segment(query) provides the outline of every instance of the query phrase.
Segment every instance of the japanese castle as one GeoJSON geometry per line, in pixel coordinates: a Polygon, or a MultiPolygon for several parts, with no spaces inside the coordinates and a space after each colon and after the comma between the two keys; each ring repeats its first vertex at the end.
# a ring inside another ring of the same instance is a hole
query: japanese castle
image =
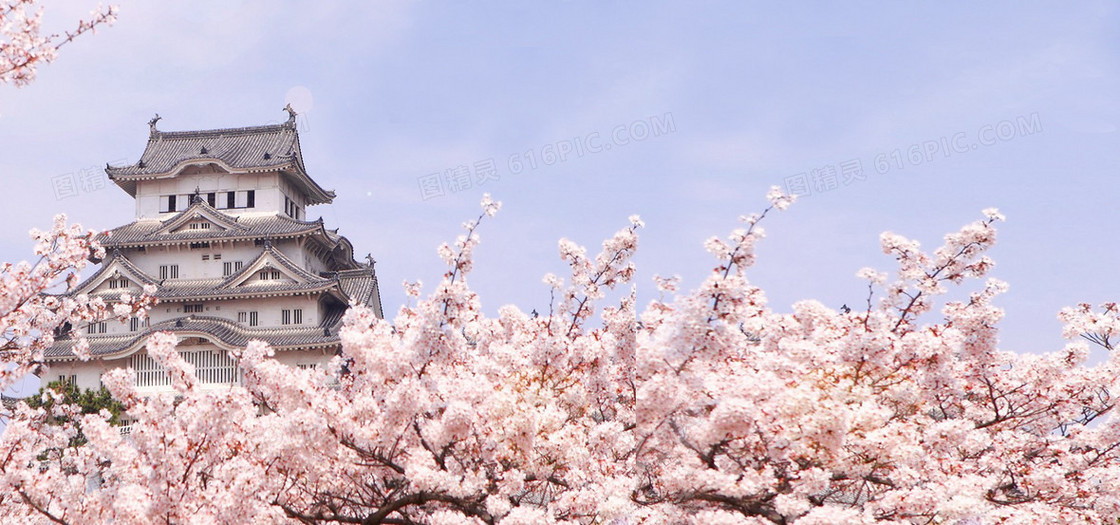
{"type": "Polygon", "coordinates": [[[215,388],[238,383],[241,372],[227,351],[246,346],[250,340],[261,340],[273,346],[278,360],[292,366],[315,367],[332,358],[340,348],[339,330],[343,314],[350,304],[368,305],[381,317],[380,295],[372,256],[365,263],[354,260],[354,248],[346,238],[325,227],[322,219],[307,220],[307,206],[331,203],[336,194],[319,186],[307,173],[301,153],[294,112],[288,106],[289,118],[284,124],[199,131],[169,132],[157,130],[158,115],[150,123],[150,137],[141,158],[134,165],[105,168],[110,179],[135,199],[136,220],[102,234],[100,241],[107,251],[98,271],[70,292],[117,302],[123,292],[138,296],[146,285],[155,286],[158,304],[149,311],[149,319],[111,320],[74,328],[87,339],[93,359],[81,362],[72,352],[77,338],[63,335],[46,352],[48,368],[42,379],[74,381],[79,388],[99,388],[102,373],[118,367],[132,367],[140,392],[170,389],[168,374],[144,350],[148,335],[165,331],[179,336],[179,351],[194,367],[203,388],[215,388]]]}

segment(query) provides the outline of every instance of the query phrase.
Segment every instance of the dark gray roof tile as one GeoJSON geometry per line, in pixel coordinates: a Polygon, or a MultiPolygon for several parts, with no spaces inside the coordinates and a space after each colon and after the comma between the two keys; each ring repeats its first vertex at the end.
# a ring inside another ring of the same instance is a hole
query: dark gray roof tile
{"type": "MultiPolygon", "coordinates": [[[[246,346],[251,340],[262,340],[278,350],[285,350],[301,348],[338,346],[340,340],[336,330],[326,330],[321,326],[305,326],[289,328],[249,328],[225,319],[207,316],[191,316],[158,323],[142,331],[130,334],[106,336],[86,336],[90,346],[90,354],[95,357],[116,357],[130,354],[141,347],[149,335],[158,332],[169,332],[186,336],[203,335],[227,349],[246,346]]],[[[44,351],[45,358],[52,361],[76,359],[72,351],[73,339],[61,338],[44,351]]]]}
{"type": "Polygon", "coordinates": [[[150,123],[151,127],[148,143],[139,161],[129,166],[106,166],[106,172],[110,179],[135,197],[136,181],[174,174],[183,166],[194,164],[217,164],[225,169],[242,172],[280,170],[306,191],[311,204],[329,203],[335,196],[333,191],[325,190],[306,174],[303,162],[294,118],[290,118],[286,123],[273,125],[194,131],[167,132],[156,129],[154,121],[150,123]]]}

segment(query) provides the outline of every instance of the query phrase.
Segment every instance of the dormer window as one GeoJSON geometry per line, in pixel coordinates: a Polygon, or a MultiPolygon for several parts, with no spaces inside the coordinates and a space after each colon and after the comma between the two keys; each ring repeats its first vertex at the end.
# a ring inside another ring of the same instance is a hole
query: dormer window
{"type": "Polygon", "coordinates": [[[199,221],[201,222],[191,222],[188,227],[189,229],[194,230],[203,230],[212,228],[210,222],[199,221]]]}
{"type": "Polygon", "coordinates": [[[259,280],[277,280],[281,279],[282,275],[280,271],[273,269],[265,269],[260,271],[259,276],[259,280]]]}

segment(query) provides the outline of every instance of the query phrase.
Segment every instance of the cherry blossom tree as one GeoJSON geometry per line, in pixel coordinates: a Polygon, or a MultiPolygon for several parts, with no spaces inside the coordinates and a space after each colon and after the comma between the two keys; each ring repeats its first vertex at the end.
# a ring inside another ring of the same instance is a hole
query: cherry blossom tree
{"type": "Polygon", "coordinates": [[[438,249],[449,270],[426,298],[419,283],[405,283],[412,300],[391,321],[377,318],[368,308],[354,307],[346,315],[342,350],[327,369],[292,369],[268,358],[272,350],[256,341],[237,355],[245,374],[244,385],[221,391],[203,390],[169,334],[153,335],[147,350],[169,370],[175,394],[142,397],[126,369],[108,373],[103,380],[133,421],[128,436],[109,425],[110,414],[65,414],[79,423],[88,443],[71,447],[75,425],[48,425],[43,410],[21,406],[0,441],[0,513],[27,522],[230,523],[604,523],[803,524],[866,523],[1105,523],[1120,520],[1120,421],[1111,415],[1120,372],[1116,356],[1088,366],[1089,339],[1110,348],[1120,328],[1115,305],[1062,310],[1069,344],[1051,355],[1021,355],[998,349],[997,328],[1003,312],[993,303],[1007,285],[987,276],[995,263],[985,254],[996,241],[997,210],[947,236],[933,252],[897,234],[882,234],[882,249],[898,263],[889,273],[866,268],[857,274],[869,284],[866,306],[838,311],[810,299],[778,313],[747,277],[769,213],[787,208],[793,200],[775,190],[764,213],[742,217],[744,227],[704,243],[718,263],[696,290],[676,295],[677,279],[655,278],[664,297],[637,308],[633,260],[642,223],[636,216],[595,254],[566,239],[558,247],[569,274],[544,277],[553,299],[548,314],[534,315],[508,305],[489,318],[468,283],[481,222],[499,210],[486,196],[482,213],[456,242],[438,249]],[[943,299],[954,286],[972,290],[965,301],[943,299]]]}
{"type": "Polygon", "coordinates": [[[79,330],[92,322],[114,317],[125,320],[131,315],[145,315],[153,300],[147,293],[140,296],[123,294],[119,301],[109,304],[102,299],[64,293],[79,283],[80,273],[91,261],[104,258],[104,250],[95,240],[99,232],[83,230],[80,225],[67,225],[65,215],[58,215],[50,231],[31,230],[31,236],[35,242],[34,253],[40,258],[34,263],[0,264],[0,361],[0,390],[6,389],[16,381],[30,373],[37,373],[45,363],[43,351],[54,342],[56,334],[64,332],[73,335],[78,342],[74,350],[81,357],[89,346],[79,330]]]}
{"type": "Polygon", "coordinates": [[[79,20],[74,28],[62,33],[46,35],[42,33],[42,19],[43,9],[38,0],[0,0],[0,84],[11,83],[18,87],[25,85],[34,80],[37,67],[42,64],[52,62],[57,56],[58,50],[82,34],[94,31],[98,26],[112,23],[116,17],[117,10],[115,6],[99,7],[92,12],[88,18],[79,20]]]}

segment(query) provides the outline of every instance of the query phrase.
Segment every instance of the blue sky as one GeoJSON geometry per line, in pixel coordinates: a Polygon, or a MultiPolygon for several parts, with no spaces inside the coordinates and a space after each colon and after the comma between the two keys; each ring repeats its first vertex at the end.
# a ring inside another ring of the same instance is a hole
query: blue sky
{"type": "MultiPolygon", "coordinates": [[[[540,280],[547,271],[564,275],[555,242],[565,236],[593,249],[636,212],[646,220],[638,258],[641,302],[654,298],[650,276],[680,274],[689,289],[714,265],[702,241],[738,227],[737,216],[762,209],[768,186],[789,184],[811,191],[786,213],[772,217],[751,279],[766,289],[773,307],[786,312],[797,299],[816,298],[831,306],[860,304],[867,290],[854,274],[860,267],[893,268],[878,246],[878,233],[889,229],[936,248],[942,236],[997,206],[1006,214],[993,275],[1011,283],[1001,341],[1005,349],[1029,352],[1057,350],[1062,343],[1056,312],[1065,305],[1118,299],[1115,200],[1120,193],[1117,95],[1120,91],[1120,23],[1114,3],[912,3],[556,2],[551,4],[399,2],[336,4],[195,1],[148,3],[121,1],[119,22],[73,44],[27,88],[0,87],[0,177],[12,194],[0,211],[0,260],[26,259],[31,247],[25,233],[61,211],[90,228],[110,228],[132,220],[132,199],[98,176],[106,162],[136,161],[147,138],[147,121],[158,111],[163,130],[205,129],[281,122],[286,101],[301,109],[301,139],[310,175],[339,194],[334,204],[309,209],[377,259],[385,311],[394,312],[404,300],[400,281],[422,279],[430,290],[444,270],[433,249],[478,213],[480,195],[489,191],[505,206],[484,228],[473,283],[491,314],[504,304],[547,310],[548,292],[540,280]],[[496,179],[449,186],[447,177],[462,165],[472,174],[492,160],[496,179]],[[58,179],[89,176],[87,187],[59,196],[58,179]],[[662,124],[661,134],[642,134],[653,120],[662,124]]],[[[59,29],[96,5],[89,1],[63,1],[47,6],[46,24],[59,29]]]]}

